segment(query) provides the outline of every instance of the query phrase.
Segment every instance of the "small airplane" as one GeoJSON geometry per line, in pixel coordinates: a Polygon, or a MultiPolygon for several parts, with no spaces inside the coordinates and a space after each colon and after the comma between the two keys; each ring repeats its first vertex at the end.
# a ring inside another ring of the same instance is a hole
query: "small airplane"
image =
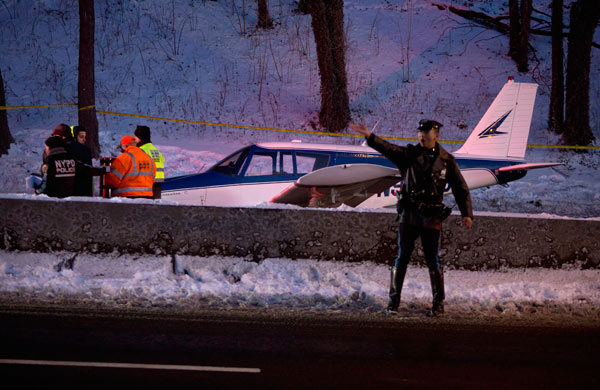
{"type": "MultiPolygon", "coordinates": [[[[306,207],[335,207],[345,204],[352,207],[369,208],[391,207],[395,205],[401,186],[402,179],[397,168],[382,155],[366,145],[360,146],[324,144],[311,144],[294,141],[261,143],[249,145],[224,158],[205,172],[166,179],[162,187],[162,198],[186,204],[217,206],[251,206],[266,202],[290,204],[306,207]]],[[[452,153],[470,190],[503,184],[525,177],[527,170],[565,165],[557,162],[526,163],[524,159],[538,85],[530,83],[517,83],[510,77],[461,148],[452,153]]]]}

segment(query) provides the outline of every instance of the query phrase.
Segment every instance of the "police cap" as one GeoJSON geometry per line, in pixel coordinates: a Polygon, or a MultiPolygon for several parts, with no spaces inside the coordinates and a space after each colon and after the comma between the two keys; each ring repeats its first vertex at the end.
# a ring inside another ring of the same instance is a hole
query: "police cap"
{"type": "Polygon", "coordinates": [[[419,123],[418,130],[426,132],[432,129],[439,131],[440,129],[443,125],[435,120],[423,119],[419,121],[419,123]]]}

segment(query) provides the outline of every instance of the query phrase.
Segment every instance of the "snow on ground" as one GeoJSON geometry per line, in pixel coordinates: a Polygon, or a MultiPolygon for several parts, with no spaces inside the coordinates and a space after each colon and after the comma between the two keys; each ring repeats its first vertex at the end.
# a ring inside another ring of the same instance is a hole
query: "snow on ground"
{"type": "MultiPolygon", "coordinates": [[[[74,298],[86,305],[114,305],[124,307],[144,307],[217,308],[225,310],[235,308],[284,308],[333,312],[375,313],[383,310],[387,302],[389,267],[370,263],[352,263],[272,258],[257,262],[235,257],[196,257],[188,256],[164,257],[112,254],[106,255],[78,254],[60,252],[47,254],[0,251],[0,297],[9,301],[11,297],[48,303],[58,303],[74,298]]],[[[449,318],[481,321],[505,319],[513,320],[524,319],[541,323],[558,319],[562,322],[597,324],[600,319],[600,270],[560,269],[506,269],[492,272],[476,272],[456,270],[445,271],[447,314],[449,318]]],[[[426,268],[409,267],[403,292],[402,315],[421,317],[430,306],[431,296],[429,277],[426,268]]]]}

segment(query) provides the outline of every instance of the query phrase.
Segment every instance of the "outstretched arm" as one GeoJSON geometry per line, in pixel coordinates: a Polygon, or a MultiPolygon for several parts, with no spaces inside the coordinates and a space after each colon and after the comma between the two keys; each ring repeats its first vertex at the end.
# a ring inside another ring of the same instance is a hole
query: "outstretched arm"
{"type": "Polygon", "coordinates": [[[368,138],[371,134],[371,132],[363,123],[355,124],[350,122],[349,126],[351,129],[357,133],[362,135],[368,138]]]}
{"type": "Polygon", "coordinates": [[[401,146],[388,142],[383,139],[378,137],[368,129],[366,125],[362,123],[356,124],[350,122],[349,126],[353,131],[366,137],[367,143],[369,146],[382,154],[393,163],[400,168],[402,165],[406,157],[407,149],[405,146],[401,146]]]}

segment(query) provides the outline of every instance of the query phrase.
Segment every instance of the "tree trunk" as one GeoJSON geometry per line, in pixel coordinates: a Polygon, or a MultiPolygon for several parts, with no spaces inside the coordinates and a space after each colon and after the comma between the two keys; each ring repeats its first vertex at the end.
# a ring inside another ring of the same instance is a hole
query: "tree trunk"
{"type": "Polygon", "coordinates": [[[598,7],[597,0],[578,0],[572,4],[570,15],[570,31],[568,45],[566,91],[565,129],[563,135],[563,142],[568,145],[590,145],[595,139],[589,125],[589,97],[591,53],[593,34],[600,18],[600,7],[598,7]]]}
{"type": "Polygon", "coordinates": [[[509,50],[508,54],[516,63],[518,59],[519,41],[520,33],[521,29],[520,24],[519,0],[509,0],[509,24],[510,28],[509,35],[509,50]]]}
{"type": "MultiPolygon", "coordinates": [[[[11,144],[15,142],[15,141],[11,134],[9,129],[6,110],[0,110],[0,155],[7,154],[11,144]]],[[[0,71],[0,106],[6,106],[6,103],[4,85],[1,70],[0,71]]]]}
{"type": "Polygon", "coordinates": [[[258,0],[258,17],[257,28],[266,29],[270,29],[273,27],[273,23],[270,17],[268,9],[267,0],[258,0]]]}
{"type": "Polygon", "coordinates": [[[549,130],[559,134],[563,132],[564,120],[564,71],[563,48],[563,37],[562,33],[563,25],[563,0],[552,0],[552,23],[551,27],[552,39],[552,78],[549,113],[548,126],[549,130]]]}
{"type": "Polygon", "coordinates": [[[309,6],[309,2],[312,0],[299,0],[298,3],[297,12],[304,14],[308,14],[310,13],[309,6]]]}
{"type": "Polygon", "coordinates": [[[85,128],[87,132],[87,137],[86,144],[91,150],[93,158],[98,158],[100,154],[98,131],[98,124],[95,103],[94,42],[95,16],[94,11],[94,0],[79,0],[80,31],[79,54],[78,91],[78,104],[79,112],[78,116],[79,124],[85,128]]]}
{"type": "Polygon", "coordinates": [[[321,126],[329,131],[338,132],[346,128],[350,120],[349,100],[347,90],[347,78],[345,66],[345,47],[343,23],[343,0],[308,0],[316,46],[321,84],[321,107],[319,115],[319,119],[321,126]]]}
{"type": "Polygon", "coordinates": [[[529,44],[528,40],[529,36],[530,23],[532,10],[532,0],[521,0],[520,16],[521,16],[520,24],[519,45],[517,67],[519,72],[528,72],[528,54],[529,44]]]}

